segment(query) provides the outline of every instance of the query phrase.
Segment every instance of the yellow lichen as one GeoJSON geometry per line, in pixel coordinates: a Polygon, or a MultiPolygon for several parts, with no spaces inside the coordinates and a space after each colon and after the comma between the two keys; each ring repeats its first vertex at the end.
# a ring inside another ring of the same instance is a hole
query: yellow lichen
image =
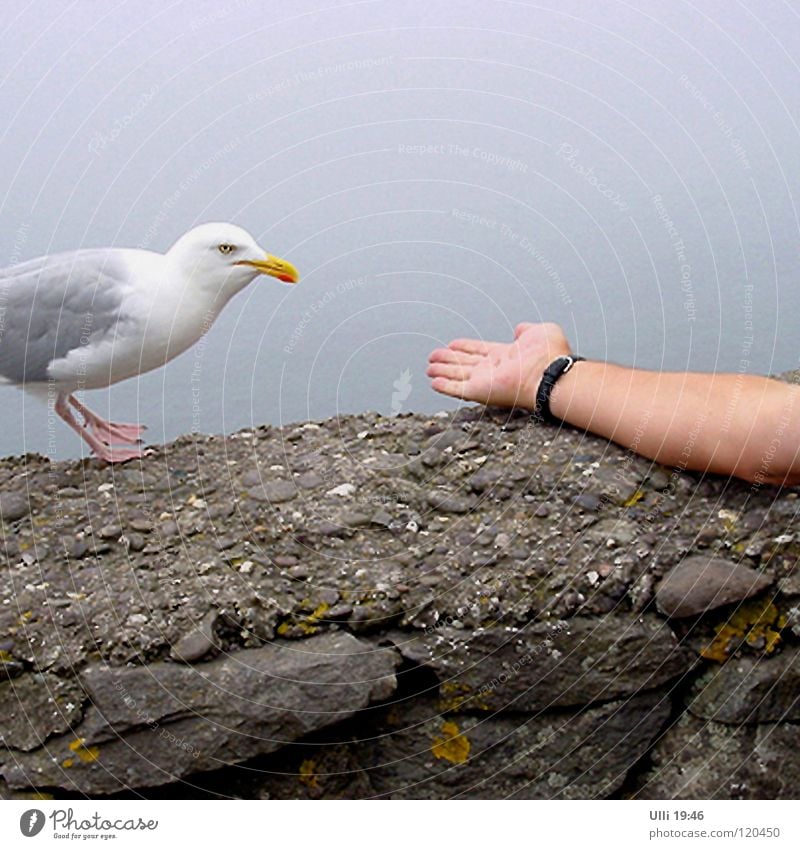
{"type": "Polygon", "coordinates": [[[445,681],[440,686],[440,698],[438,703],[440,711],[449,712],[454,712],[465,707],[475,710],[492,710],[491,705],[482,697],[489,695],[489,691],[474,692],[470,686],[464,683],[453,681],[445,681]]]}
{"type": "MultiPolygon", "coordinates": [[[[284,636],[290,633],[291,629],[295,626],[303,635],[311,635],[319,632],[318,622],[322,618],[329,608],[329,604],[324,602],[318,605],[313,611],[304,618],[297,621],[294,625],[288,621],[283,622],[277,627],[276,631],[279,636],[284,636]]],[[[305,599],[302,604],[310,608],[310,602],[305,599]]]]}
{"type": "Polygon", "coordinates": [[[318,789],[319,785],[318,778],[316,774],[316,765],[313,759],[307,759],[302,761],[299,768],[299,779],[302,784],[311,789],[318,789]]]}
{"type": "Polygon", "coordinates": [[[642,489],[637,489],[623,504],[624,507],[627,508],[634,506],[645,497],[645,493],[642,489]]]}
{"type": "Polygon", "coordinates": [[[436,758],[443,759],[455,764],[461,764],[467,761],[470,749],[470,743],[466,736],[460,732],[457,724],[452,721],[445,721],[441,727],[441,737],[435,737],[430,750],[436,758]]]}
{"type": "Polygon", "coordinates": [[[71,758],[67,758],[62,762],[62,766],[65,768],[69,768],[73,766],[75,761],[71,758]]]}
{"type": "Polygon", "coordinates": [[[468,685],[453,681],[445,681],[440,686],[440,690],[439,709],[443,711],[455,711],[459,709],[463,703],[469,699],[471,695],[471,689],[468,685]]]}
{"type": "Polygon", "coordinates": [[[83,763],[92,763],[98,759],[100,752],[99,747],[85,747],[85,738],[79,738],[69,744],[69,749],[74,752],[83,763]]]}
{"type": "Polygon", "coordinates": [[[701,650],[701,657],[722,663],[743,643],[753,648],[760,649],[767,655],[772,654],[781,642],[780,630],[786,625],[786,616],[778,611],[777,607],[770,601],[755,600],[742,603],[726,621],[716,626],[715,636],[709,645],[701,650]]]}

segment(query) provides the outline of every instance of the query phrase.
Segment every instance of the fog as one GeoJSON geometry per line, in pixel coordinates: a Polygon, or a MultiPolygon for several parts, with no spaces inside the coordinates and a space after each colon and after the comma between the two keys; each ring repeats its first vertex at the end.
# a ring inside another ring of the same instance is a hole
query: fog
{"type": "MultiPolygon", "coordinates": [[[[262,277],[231,302],[203,344],[158,371],[86,396],[99,413],[149,424],[148,438],[156,443],[190,431],[229,432],[255,424],[289,422],[359,411],[433,411],[458,406],[430,391],[424,372],[428,351],[458,335],[506,339],[520,320],[560,322],[579,354],[651,368],[773,373],[799,366],[798,214],[795,203],[800,109],[800,16],[790,4],[774,2],[577,2],[562,0],[547,7],[524,2],[187,2],[71,3],[46,0],[4,12],[0,58],[1,265],[69,248],[112,245],[162,250],[200,221],[226,220],[248,228],[265,248],[295,263],[303,277],[295,288],[262,277]]],[[[59,420],[49,425],[45,406],[10,387],[1,387],[0,454],[37,451],[59,457],[78,456],[85,446],[59,420]]]]}

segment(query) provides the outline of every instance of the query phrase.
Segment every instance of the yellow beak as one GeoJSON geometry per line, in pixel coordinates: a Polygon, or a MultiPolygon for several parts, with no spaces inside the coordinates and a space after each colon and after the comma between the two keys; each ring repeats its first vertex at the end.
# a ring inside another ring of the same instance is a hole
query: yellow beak
{"type": "Polygon", "coordinates": [[[299,273],[295,267],[289,262],[273,255],[267,254],[264,260],[243,260],[237,263],[239,265],[248,265],[256,268],[259,272],[276,278],[284,282],[295,284],[299,281],[299,273]]]}

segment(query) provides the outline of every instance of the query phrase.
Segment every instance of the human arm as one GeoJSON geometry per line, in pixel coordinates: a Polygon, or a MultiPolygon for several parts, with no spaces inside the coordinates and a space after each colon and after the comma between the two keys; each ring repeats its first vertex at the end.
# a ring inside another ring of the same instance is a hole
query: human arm
{"type": "MultiPolygon", "coordinates": [[[[558,380],[551,394],[550,409],[554,417],[614,441],[627,448],[667,466],[736,476],[752,483],[800,485],[800,387],[754,375],[647,371],[595,361],[580,361],[558,380]]],[[[561,328],[553,324],[519,324],[513,344],[486,343],[475,340],[458,340],[432,353],[428,372],[436,391],[483,403],[532,409],[542,372],[555,358],[572,353],[561,328]]]]}

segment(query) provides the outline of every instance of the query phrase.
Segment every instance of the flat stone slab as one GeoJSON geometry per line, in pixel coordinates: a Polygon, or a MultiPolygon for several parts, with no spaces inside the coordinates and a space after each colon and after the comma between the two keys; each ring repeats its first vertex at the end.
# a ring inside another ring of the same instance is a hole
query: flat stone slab
{"type": "Polygon", "coordinates": [[[88,793],[112,793],[132,787],[146,787],[173,781],[195,772],[214,769],[281,748],[320,728],[342,721],[374,701],[388,698],[396,689],[395,666],[399,658],[394,651],[369,645],[346,633],[333,632],[295,643],[281,640],[262,648],[241,651],[193,668],[165,662],[136,668],[89,667],[81,677],[91,703],[82,722],[70,733],[55,737],[40,749],[7,757],[0,751],[0,773],[11,787],[55,787],[88,793]]]}
{"type": "Polygon", "coordinates": [[[709,610],[746,599],[766,589],[772,583],[769,578],[749,567],[719,558],[700,556],[687,557],[671,570],[661,582],[656,591],[656,601],[658,609],[667,616],[681,618],[699,615],[709,610]]]}
{"type": "Polygon", "coordinates": [[[533,623],[524,629],[501,628],[471,632],[450,628],[434,629],[420,636],[398,633],[393,635],[394,644],[406,658],[434,669],[440,682],[442,709],[476,712],[513,711],[535,711],[607,701],[658,687],[688,671],[693,664],[693,652],[682,647],[666,623],[653,616],[637,617],[626,614],[612,614],[596,618],[577,617],[552,623],[533,623]]]}
{"type": "Polygon", "coordinates": [[[570,799],[607,798],[620,787],[631,767],[646,750],[670,716],[670,701],[664,694],[654,691],[625,700],[609,702],[586,710],[531,716],[508,714],[489,718],[457,714],[442,716],[436,703],[417,699],[408,711],[394,711],[369,742],[359,748],[359,761],[366,767],[375,796],[397,799],[570,799]]]}
{"type": "Polygon", "coordinates": [[[11,680],[0,680],[0,744],[23,751],[28,751],[38,748],[51,736],[65,732],[79,723],[83,713],[83,704],[86,696],[77,681],[48,674],[27,673],[11,680]]]}

